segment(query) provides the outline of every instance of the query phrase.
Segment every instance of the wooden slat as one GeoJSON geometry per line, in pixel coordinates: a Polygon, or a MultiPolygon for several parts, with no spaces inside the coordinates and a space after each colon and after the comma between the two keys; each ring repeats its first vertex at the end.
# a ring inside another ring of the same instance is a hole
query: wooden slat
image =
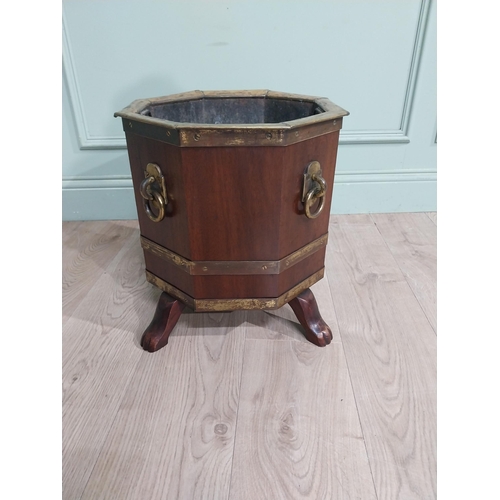
{"type": "Polygon", "coordinates": [[[138,360],[143,352],[138,345],[138,336],[150,320],[155,308],[158,292],[145,282],[141,247],[135,239],[129,239],[122,248],[117,244],[115,258],[100,274],[91,290],[73,312],[63,328],[62,376],[63,380],[63,490],[65,499],[78,499],[81,495],[107,435],[138,360]]]}
{"type": "Polygon", "coordinates": [[[115,257],[120,248],[130,237],[134,236],[139,240],[139,233],[137,221],[91,221],[87,222],[64,222],[62,231],[63,241],[62,263],[63,267],[63,289],[62,303],[64,324],[97,280],[106,267],[115,257]]]}
{"type": "Polygon", "coordinates": [[[145,353],[141,356],[128,390],[84,492],[82,499],[170,499],[224,499],[228,498],[244,344],[244,334],[239,326],[244,320],[245,312],[237,312],[214,321],[209,313],[183,314],[170,338],[167,347],[153,354],[145,353]]]}
{"type": "Polygon", "coordinates": [[[333,343],[323,349],[301,342],[254,340],[246,340],[244,362],[230,498],[239,500],[344,499],[351,498],[376,499],[375,492],[341,343],[333,343]]]}
{"type": "Polygon", "coordinates": [[[332,216],[327,260],[328,275],[341,335],[372,471],[379,500],[401,498],[407,500],[436,498],[436,336],[426,317],[369,215],[332,216]]]}
{"type": "Polygon", "coordinates": [[[436,306],[437,297],[436,284],[437,249],[436,238],[436,226],[425,213],[403,213],[401,214],[372,214],[372,218],[378,228],[427,317],[433,328],[436,332],[437,315],[436,306]]]}

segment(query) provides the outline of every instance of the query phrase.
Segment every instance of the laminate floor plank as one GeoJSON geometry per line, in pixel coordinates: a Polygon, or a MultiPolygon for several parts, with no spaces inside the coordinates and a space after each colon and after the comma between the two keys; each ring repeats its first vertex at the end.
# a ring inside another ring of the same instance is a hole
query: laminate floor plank
{"type": "Polygon", "coordinates": [[[339,325],[341,341],[344,348],[378,499],[398,499],[411,500],[434,499],[436,495],[436,335],[383,239],[369,215],[332,216],[330,227],[331,237],[327,252],[328,277],[339,325]]]}
{"type": "Polygon", "coordinates": [[[427,216],[436,224],[437,227],[437,212],[426,212],[427,216]]]}
{"type": "Polygon", "coordinates": [[[63,270],[62,298],[63,324],[65,323],[111,261],[115,258],[116,254],[129,238],[136,238],[139,242],[139,233],[137,221],[90,221],[86,222],[67,222],[63,223],[62,237],[63,241],[62,262],[63,270]]]}
{"type": "Polygon", "coordinates": [[[364,500],[377,499],[341,343],[333,343],[324,348],[296,341],[278,341],[250,339],[246,341],[230,499],[235,500],[274,500],[311,499],[320,500],[360,498],[364,500]]]}
{"type": "Polygon", "coordinates": [[[425,313],[435,332],[437,331],[437,312],[436,308],[437,298],[436,282],[437,262],[436,226],[425,213],[399,213],[397,214],[371,214],[372,218],[394,257],[413,292],[425,313]]]}
{"type": "Polygon", "coordinates": [[[244,334],[242,328],[245,312],[237,312],[229,315],[218,316],[214,319],[208,314],[183,314],[170,337],[168,346],[155,353],[143,353],[133,375],[131,382],[83,495],[82,499],[169,499],[210,499],[219,500],[228,498],[244,345],[244,334]]]}
{"type": "Polygon", "coordinates": [[[130,239],[123,247],[118,248],[115,258],[96,280],[94,285],[69,318],[63,328],[62,347],[63,417],[63,500],[76,500],[80,498],[126,390],[137,362],[143,352],[138,345],[138,337],[150,320],[155,309],[158,292],[145,281],[140,244],[130,239]]]}
{"type": "MultiPolygon", "coordinates": [[[[324,279],[312,287],[322,315],[333,331],[333,343],[322,349],[307,342],[289,305],[275,311],[242,311],[230,313],[193,313],[187,308],[171,334],[168,346],[153,354],[142,351],[138,340],[153,316],[160,291],[146,282],[137,221],[63,223],[63,263],[65,283],[63,341],[63,500],[116,499],[204,499],[227,500],[294,499],[435,499],[436,426],[435,421],[435,333],[402,270],[414,277],[424,264],[411,261],[412,244],[420,244],[422,225],[406,244],[400,235],[405,226],[398,218],[392,227],[377,228],[369,215],[332,216],[324,279]]],[[[402,220],[414,221],[419,219],[404,215],[402,220]]]]}
{"type": "Polygon", "coordinates": [[[68,252],[67,244],[69,239],[72,238],[73,233],[83,224],[85,227],[86,223],[83,221],[62,221],[62,230],[61,234],[62,238],[62,243],[63,251],[68,252]]]}

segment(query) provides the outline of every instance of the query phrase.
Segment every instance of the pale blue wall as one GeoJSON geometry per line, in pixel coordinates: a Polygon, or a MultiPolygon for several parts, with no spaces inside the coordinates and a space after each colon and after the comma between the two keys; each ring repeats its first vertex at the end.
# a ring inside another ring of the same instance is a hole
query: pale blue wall
{"type": "Polygon", "coordinates": [[[127,154],[120,121],[112,115],[137,98],[157,96],[198,89],[254,89],[261,88],[327,97],[352,113],[344,121],[339,150],[332,213],[431,211],[436,209],[436,16],[434,0],[301,0],[211,0],[64,0],[63,5],[64,18],[63,150],[63,216],[65,220],[136,218],[127,154]]]}

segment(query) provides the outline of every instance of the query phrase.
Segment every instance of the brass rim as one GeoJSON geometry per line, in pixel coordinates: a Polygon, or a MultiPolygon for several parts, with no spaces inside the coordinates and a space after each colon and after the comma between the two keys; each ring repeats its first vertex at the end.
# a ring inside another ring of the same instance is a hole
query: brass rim
{"type": "Polygon", "coordinates": [[[136,100],[113,116],[123,118],[123,130],[181,147],[246,146],[285,146],[330,133],[339,131],[342,127],[343,117],[350,113],[323,97],[308,96],[265,90],[248,90],[244,91],[196,91],[173,95],[136,100]],[[246,97],[300,100],[315,103],[323,112],[302,118],[276,123],[238,124],[205,124],[174,121],[156,118],[142,114],[149,105],[209,98],[240,98],[246,97]]]}

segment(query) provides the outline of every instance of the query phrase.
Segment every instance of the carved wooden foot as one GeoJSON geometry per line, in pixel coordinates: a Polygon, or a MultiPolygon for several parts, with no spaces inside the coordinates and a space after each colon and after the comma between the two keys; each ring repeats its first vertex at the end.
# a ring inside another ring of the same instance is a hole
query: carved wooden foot
{"type": "Polygon", "coordinates": [[[152,321],[143,334],[141,341],[141,345],[143,349],[150,352],[154,352],[167,345],[169,336],[176,324],[185,306],[185,304],[164,292],[161,295],[152,321]]]}
{"type": "Polygon", "coordinates": [[[300,294],[289,302],[289,304],[293,310],[297,318],[305,330],[305,336],[308,341],[318,346],[323,347],[329,344],[332,340],[332,332],[320,315],[315,297],[310,289],[306,289],[300,294]]]}

